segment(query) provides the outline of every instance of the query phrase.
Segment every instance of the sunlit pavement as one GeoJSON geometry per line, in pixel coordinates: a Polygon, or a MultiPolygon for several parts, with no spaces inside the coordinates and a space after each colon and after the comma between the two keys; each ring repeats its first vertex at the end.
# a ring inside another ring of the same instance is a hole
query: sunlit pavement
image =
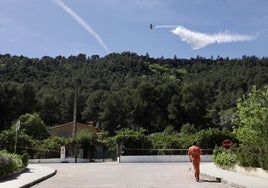
{"type": "Polygon", "coordinates": [[[200,182],[195,181],[191,168],[191,163],[128,163],[106,162],[104,163],[60,163],[38,164],[30,164],[25,172],[17,176],[0,181],[0,187],[7,188],[27,187],[46,188],[48,187],[53,188],[84,188],[88,187],[133,188],[160,188],[164,187],[171,188],[175,187],[188,188],[220,188],[241,187],[268,188],[268,179],[264,179],[245,175],[224,170],[217,167],[212,163],[201,163],[201,173],[200,182]]]}
{"type": "Polygon", "coordinates": [[[115,162],[111,163],[98,163],[76,164],[47,164],[47,166],[57,169],[57,174],[49,179],[34,186],[39,188],[56,187],[98,187],[131,188],[151,188],[156,187],[161,188],[165,187],[170,188],[176,187],[195,188],[199,187],[214,188],[226,188],[230,186],[217,182],[219,181],[212,180],[206,177],[201,177],[200,182],[196,182],[192,173],[190,170],[191,164],[189,163],[118,163],[115,162]]]}

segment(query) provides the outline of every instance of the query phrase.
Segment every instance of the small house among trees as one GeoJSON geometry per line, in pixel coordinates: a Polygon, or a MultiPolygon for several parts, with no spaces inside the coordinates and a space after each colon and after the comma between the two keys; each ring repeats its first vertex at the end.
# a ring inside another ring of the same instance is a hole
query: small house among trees
{"type": "MultiPolygon", "coordinates": [[[[51,137],[66,137],[64,138],[72,137],[73,126],[73,122],[63,124],[54,126],[49,128],[51,137]]],[[[98,132],[97,127],[96,129],[93,125],[93,122],[88,122],[88,124],[85,124],[77,122],[76,127],[77,125],[77,132],[84,130],[92,132],[94,134],[96,134],[98,132]]]]}

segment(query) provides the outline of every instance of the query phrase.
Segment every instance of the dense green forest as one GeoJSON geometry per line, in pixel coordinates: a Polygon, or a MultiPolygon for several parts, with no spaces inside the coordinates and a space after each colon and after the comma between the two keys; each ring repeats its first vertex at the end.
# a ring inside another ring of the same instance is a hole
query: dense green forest
{"type": "Polygon", "coordinates": [[[224,58],[220,57],[207,59],[199,57],[188,59],[180,59],[175,56],[171,59],[163,58],[152,58],[147,54],[142,56],[129,52],[118,53],[112,53],[104,57],[96,55],[88,57],[84,54],[66,57],[58,56],[54,58],[46,56],[40,59],[21,56],[13,56],[9,54],[0,55],[0,131],[9,128],[19,116],[28,113],[38,113],[47,126],[51,126],[72,121],[73,117],[74,95],[76,83],[78,87],[77,121],[82,122],[93,121],[98,123],[100,129],[107,131],[110,135],[114,135],[115,131],[124,128],[130,128],[134,130],[141,128],[147,129],[148,133],[163,131],[166,127],[171,126],[178,132],[184,124],[189,124],[200,130],[209,127],[232,128],[231,120],[235,115],[237,99],[250,91],[254,85],[258,88],[262,88],[268,84],[268,58],[258,58],[254,56],[245,56],[235,59],[224,58]]]}

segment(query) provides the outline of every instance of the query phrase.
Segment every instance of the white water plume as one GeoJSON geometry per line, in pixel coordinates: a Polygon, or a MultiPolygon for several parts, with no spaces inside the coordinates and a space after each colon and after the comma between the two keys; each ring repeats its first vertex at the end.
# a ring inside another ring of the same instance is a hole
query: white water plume
{"type": "MultiPolygon", "coordinates": [[[[204,47],[208,45],[216,43],[220,44],[222,43],[239,42],[255,40],[256,36],[253,36],[241,34],[233,34],[226,31],[227,32],[222,32],[214,34],[208,34],[189,30],[182,26],[175,26],[176,28],[171,31],[172,33],[177,35],[184,41],[191,45],[194,50],[196,50],[204,47]]],[[[160,27],[173,27],[171,26],[157,26],[160,27]]]]}
{"type": "Polygon", "coordinates": [[[174,28],[179,26],[177,25],[157,25],[153,27],[157,28],[174,28]]]}

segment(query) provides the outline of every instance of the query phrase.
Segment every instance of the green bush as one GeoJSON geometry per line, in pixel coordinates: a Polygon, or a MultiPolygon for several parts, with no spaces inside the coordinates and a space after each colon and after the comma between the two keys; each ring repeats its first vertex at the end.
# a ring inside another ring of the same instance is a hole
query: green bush
{"type": "Polygon", "coordinates": [[[230,167],[234,166],[237,162],[237,156],[233,151],[229,149],[230,150],[227,150],[222,147],[216,147],[213,152],[213,156],[214,162],[215,164],[221,167],[230,167]]]}
{"type": "MultiPolygon", "coordinates": [[[[17,150],[16,151],[17,154],[29,153],[27,154],[33,155],[34,152],[32,148],[34,148],[37,141],[35,140],[31,137],[27,135],[22,131],[18,134],[17,150]]],[[[10,153],[13,153],[14,151],[14,140],[16,133],[15,129],[14,128],[12,129],[3,130],[0,134],[0,139],[1,141],[0,146],[0,150],[6,150],[10,153]]]]}
{"type": "Polygon", "coordinates": [[[264,169],[268,169],[268,145],[267,147],[268,139],[268,99],[268,84],[262,89],[257,89],[256,86],[253,86],[251,92],[241,98],[237,102],[237,113],[236,118],[233,119],[234,126],[234,133],[238,139],[240,144],[237,154],[240,165],[247,167],[260,167],[264,169]]]}
{"type": "Polygon", "coordinates": [[[146,149],[153,147],[152,146],[151,142],[145,134],[145,129],[143,129],[141,128],[135,131],[128,128],[124,128],[116,132],[116,136],[113,137],[116,143],[118,148],[117,151],[120,152],[118,155],[121,155],[121,150],[124,151],[124,155],[143,155],[148,154],[151,152],[147,150],[143,150],[146,149]]]}
{"type": "Polygon", "coordinates": [[[21,171],[28,165],[28,161],[26,157],[25,156],[23,160],[22,161],[22,157],[20,155],[8,153],[7,151],[4,150],[0,151],[0,178],[4,177],[17,173],[21,171]],[[23,161],[24,160],[24,163],[23,161]]]}
{"type": "Polygon", "coordinates": [[[84,152],[82,153],[85,155],[81,157],[85,158],[91,158],[94,151],[94,147],[96,143],[97,139],[97,136],[91,132],[90,131],[82,130],[78,132],[77,135],[76,141],[78,145],[82,148],[84,152]]]}
{"type": "Polygon", "coordinates": [[[179,138],[179,134],[175,131],[173,127],[169,126],[162,132],[154,133],[146,137],[151,141],[153,149],[157,150],[157,152],[152,153],[155,154],[162,155],[179,154],[179,152],[175,150],[167,150],[170,149],[181,149],[181,146],[179,138]]]}
{"type": "Polygon", "coordinates": [[[6,156],[2,154],[2,151],[0,154],[0,178],[5,177],[9,175],[13,172],[13,162],[11,158],[7,157],[6,156]]]}
{"type": "Polygon", "coordinates": [[[27,153],[25,153],[21,155],[21,159],[24,166],[25,167],[27,167],[29,163],[29,154],[27,153]]]}
{"type": "Polygon", "coordinates": [[[71,139],[58,137],[52,137],[54,138],[47,139],[40,141],[40,144],[38,149],[36,152],[34,157],[37,158],[59,158],[60,156],[60,150],[61,146],[67,146],[71,143],[71,139]]]}
{"type": "Polygon", "coordinates": [[[203,149],[203,154],[211,154],[211,151],[209,150],[204,150],[207,149],[213,149],[216,147],[222,146],[222,142],[226,139],[230,139],[234,144],[238,142],[233,133],[226,129],[219,130],[221,129],[218,128],[211,128],[207,129],[204,129],[193,134],[181,134],[179,138],[179,142],[182,148],[185,149],[192,145],[193,141],[196,141],[199,146],[203,149]]]}
{"type": "Polygon", "coordinates": [[[196,133],[195,137],[197,138],[197,142],[198,142],[201,148],[208,149],[214,149],[216,145],[217,147],[222,146],[222,142],[226,139],[228,139],[232,140],[233,143],[236,143],[237,141],[238,140],[234,137],[233,133],[226,129],[221,130],[217,128],[211,128],[207,129],[204,129],[196,133]]]}
{"type": "Polygon", "coordinates": [[[237,154],[238,160],[240,165],[246,167],[259,167],[264,169],[268,169],[268,157],[267,146],[254,146],[256,147],[241,145],[240,146],[238,149],[237,154]]]}

